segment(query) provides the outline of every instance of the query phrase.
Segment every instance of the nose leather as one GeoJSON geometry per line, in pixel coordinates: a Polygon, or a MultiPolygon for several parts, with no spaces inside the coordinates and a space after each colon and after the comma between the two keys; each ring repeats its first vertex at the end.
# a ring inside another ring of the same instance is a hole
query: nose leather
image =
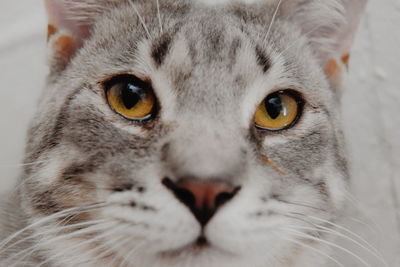
{"type": "Polygon", "coordinates": [[[171,179],[165,178],[162,183],[173,192],[177,199],[187,206],[202,226],[205,226],[220,207],[233,198],[240,188],[223,181],[217,180],[204,180],[189,178],[180,179],[178,182],[174,183],[171,179]]]}

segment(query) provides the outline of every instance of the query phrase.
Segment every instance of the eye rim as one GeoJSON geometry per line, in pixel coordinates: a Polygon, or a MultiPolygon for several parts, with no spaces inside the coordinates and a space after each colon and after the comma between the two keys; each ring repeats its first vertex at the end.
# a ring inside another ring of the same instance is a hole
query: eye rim
{"type": "Polygon", "coordinates": [[[129,73],[120,73],[111,75],[104,79],[100,83],[103,90],[103,96],[107,104],[112,111],[124,119],[134,123],[142,124],[146,124],[156,119],[160,109],[158,98],[154,90],[150,79],[140,77],[136,75],[129,73]],[[128,82],[132,82],[137,83],[136,82],[140,84],[140,88],[145,90],[151,94],[154,102],[151,112],[145,116],[136,118],[131,117],[127,116],[115,109],[109,100],[108,96],[109,92],[113,87],[119,83],[128,82]]]}
{"type": "Polygon", "coordinates": [[[279,93],[283,93],[288,95],[294,99],[297,105],[297,113],[295,119],[289,124],[281,128],[273,129],[260,126],[256,123],[253,115],[253,121],[254,127],[258,130],[263,132],[278,133],[288,130],[296,126],[300,120],[303,115],[304,109],[306,103],[305,98],[304,99],[302,92],[301,94],[298,90],[291,88],[285,88],[283,89],[278,89],[269,93],[266,97],[264,97],[262,101],[258,104],[257,108],[271,95],[279,93]]]}

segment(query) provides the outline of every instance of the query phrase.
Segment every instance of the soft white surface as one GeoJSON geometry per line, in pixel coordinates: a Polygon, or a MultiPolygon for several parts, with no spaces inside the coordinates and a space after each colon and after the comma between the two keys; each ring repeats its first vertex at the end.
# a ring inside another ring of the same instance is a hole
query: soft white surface
{"type": "MultiPolygon", "coordinates": [[[[364,20],[352,54],[350,73],[343,99],[344,123],[353,165],[353,191],[362,208],[368,228],[359,222],[355,223],[352,229],[380,248],[391,267],[400,266],[400,176],[400,51],[400,0],[370,0],[366,16],[364,20]],[[379,228],[377,233],[369,228],[379,228]]],[[[0,193],[8,189],[18,175],[18,165],[22,154],[26,129],[42,87],[47,69],[45,63],[45,39],[46,19],[44,14],[42,1],[22,0],[1,0],[0,5],[0,105],[0,193]]],[[[350,263],[347,266],[355,266],[351,257],[344,256],[343,260],[350,263]]],[[[384,265],[376,263],[372,267],[384,265]]]]}

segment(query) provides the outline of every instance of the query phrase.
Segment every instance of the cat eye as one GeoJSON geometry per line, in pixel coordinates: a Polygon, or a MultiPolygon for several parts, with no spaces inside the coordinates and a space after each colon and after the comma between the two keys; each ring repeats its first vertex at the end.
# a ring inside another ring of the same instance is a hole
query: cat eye
{"type": "Polygon", "coordinates": [[[300,116],[301,112],[302,105],[302,101],[298,93],[297,93],[292,90],[280,90],[282,91],[275,92],[267,96],[258,107],[254,117],[255,126],[261,129],[275,131],[286,129],[292,127],[296,123],[300,116]]]}
{"type": "Polygon", "coordinates": [[[155,115],[156,99],[150,84],[137,78],[138,77],[127,75],[117,77],[106,83],[106,95],[108,103],[113,110],[124,117],[131,120],[142,121],[150,119],[155,115]]]}

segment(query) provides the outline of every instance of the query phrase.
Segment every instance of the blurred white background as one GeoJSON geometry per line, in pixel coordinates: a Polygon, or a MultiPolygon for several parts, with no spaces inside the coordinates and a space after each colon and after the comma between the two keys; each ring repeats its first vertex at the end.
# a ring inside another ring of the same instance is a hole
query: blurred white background
{"type": "MultiPolygon", "coordinates": [[[[389,265],[395,267],[400,267],[400,111],[400,0],[370,0],[352,55],[350,71],[346,83],[346,88],[343,98],[343,118],[352,162],[353,182],[353,193],[362,207],[364,222],[356,222],[351,227],[356,232],[379,248],[389,265]]],[[[16,179],[19,171],[18,165],[22,156],[27,125],[32,115],[47,72],[46,61],[46,48],[45,37],[47,24],[42,1],[22,0],[0,0],[0,80],[1,84],[0,95],[0,193],[9,189],[16,179]]],[[[349,262],[347,266],[356,266],[350,256],[342,255],[343,262],[349,262]]],[[[372,263],[372,267],[384,265],[377,263],[372,263]]]]}

